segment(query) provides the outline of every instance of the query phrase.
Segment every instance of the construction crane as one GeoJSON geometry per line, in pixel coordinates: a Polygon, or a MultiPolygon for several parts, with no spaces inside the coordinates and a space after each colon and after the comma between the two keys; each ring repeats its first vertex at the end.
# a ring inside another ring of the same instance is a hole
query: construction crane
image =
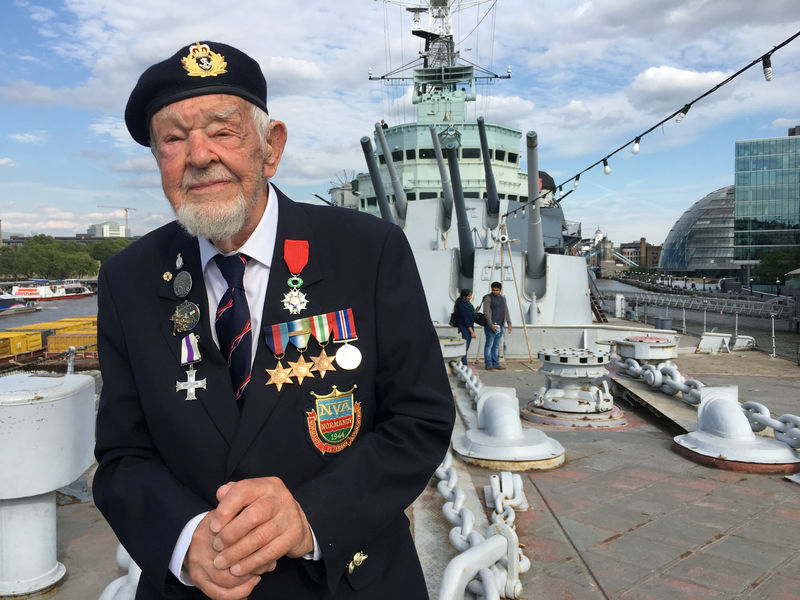
{"type": "Polygon", "coordinates": [[[107,208],[123,209],[125,212],[125,224],[126,232],[128,229],[128,211],[137,209],[134,207],[121,206],[101,205],[97,205],[98,207],[107,208]]]}

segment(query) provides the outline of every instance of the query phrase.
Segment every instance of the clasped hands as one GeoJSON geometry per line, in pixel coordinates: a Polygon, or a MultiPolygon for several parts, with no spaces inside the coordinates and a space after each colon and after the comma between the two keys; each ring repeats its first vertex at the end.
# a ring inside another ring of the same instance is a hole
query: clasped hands
{"type": "Polygon", "coordinates": [[[258,583],[262,574],[274,570],[278,559],[284,556],[299,558],[314,550],[313,536],[303,510],[279,478],[267,477],[228,483],[220,487],[216,494],[219,505],[202,519],[195,530],[184,563],[193,584],[212,600],[240,600],[246,597],[258,583]]]}

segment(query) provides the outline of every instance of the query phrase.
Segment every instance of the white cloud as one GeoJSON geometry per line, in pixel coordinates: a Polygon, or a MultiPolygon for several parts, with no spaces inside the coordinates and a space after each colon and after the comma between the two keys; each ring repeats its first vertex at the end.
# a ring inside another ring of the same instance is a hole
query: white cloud
{"type": "Polygon", "coordinates": [[[8,135],[9,138],[20,143],[37,145],[43,143],[46,137],[46,132],[42,131],[38,131],[34,132],[22,133],[8,135]]]}
{"type": "Polygon", "coordinates": [[[11,167],[15,166],[15,161],[14,163],[13,159],[6,157],[2,157],[4,158],[0,158],[0,166],[7,166],[11,167]]]}
{"type": "Polygon", "coordinates": [[[157,171],[157,165],[155,159],[152,154],[149,153],[145,156],[129,159],[112,166],[112,170],[118,172],[149,173],[157,171]]]}
{"type": "MultiPolygon", "coordinates": [[[[680,109],[682,105],[692,100],[721,82],[727,78],[728,74],[717,71],[703,73],[666,66],[649,68],[635,77],[625,93],[632,106],[643,112],[657,115],[671,112],[680,109]]],[[[723,89],[710,97],[706,102],[717,102],[728,96],[727,90],[723,89]]]]}
{"type": "Polygon", "coordinates": [[[101,136],[109,136],[117,147],[130,150],[139,147],[131,138],[123,119],[115,117],[105,117],[89,125],[90,129],[92,133],[101,136]]]}
{"type": "Polygon", "coordinates": [[[800,117],[792,119],[793,118],[782,118],[776,119],[772,122],[772,126],[776,128],[786,128],[795,127],[800,124],[800,117]]]}

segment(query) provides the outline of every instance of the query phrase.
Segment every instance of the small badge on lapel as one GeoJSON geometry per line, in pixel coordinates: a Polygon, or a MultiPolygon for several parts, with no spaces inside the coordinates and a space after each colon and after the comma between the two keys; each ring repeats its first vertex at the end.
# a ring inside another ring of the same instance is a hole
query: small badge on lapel
{"type": "Polygon", "coordinates": [[[179,271],[175,277],[173,284],[173,290],[176,296],[180,298],[186,297],[190,292],[192,288],[192,277],[188,271],[179,271]]]}
{"type": "Polygon", "coordinates": [[[189,331],[197,325],[200,319],[200,310],[198,306],[192,302],[185,301],[176,307],[175,311],[170,319],[173,323],[173,336],[180,332],[184,332],[189,331]]]}
{"type": "Polygon", "coordinates": [[[340,392],[334,384],[330,394],[321,395],[311,392],[315,399],[316,405],[315,409],[307,412],[307,426],[312,443],[322,454],[339,452],[352,444],[360,430],[361,420],[361,408],[360,403],[354,400],[355,385],[348,391],[340,392]]]}

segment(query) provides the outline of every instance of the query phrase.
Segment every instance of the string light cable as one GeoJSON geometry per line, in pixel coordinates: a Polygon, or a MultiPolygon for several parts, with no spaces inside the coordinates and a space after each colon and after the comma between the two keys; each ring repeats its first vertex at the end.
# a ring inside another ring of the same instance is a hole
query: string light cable
{"type": "MultiPolygon", "coordinates": [[[[771,58],[772,54],[790,43],[800,36],[799,31],[757,58],[715,86],[686,104],[648,129],[636,135],[635,137],[556,186],[556,189],[561,189],[567,184],[574,181],[573,188],[570,193],[577,188],[581,175],[599,165],[603,165],[605,174],[612,172],[608,163],[610,158],[632,144],[632,154],[638,154],[641,140],[647,135],[673,118],[679,123],[684,119],[692,106],[699,101],[715,92],[734,79],[757,64],[761,63],[767,83],[773,80],[773,76],[771,58]]],[[[533,199],[524,204],[506,212],[502,217],[508,217],[523,209],[527,205],[532,204],[537,200],[544,197],[547,192],[543,192],[533,199]]],[[[555,199],[556,206],[569,194],[567,193],[555,199]]]]}

